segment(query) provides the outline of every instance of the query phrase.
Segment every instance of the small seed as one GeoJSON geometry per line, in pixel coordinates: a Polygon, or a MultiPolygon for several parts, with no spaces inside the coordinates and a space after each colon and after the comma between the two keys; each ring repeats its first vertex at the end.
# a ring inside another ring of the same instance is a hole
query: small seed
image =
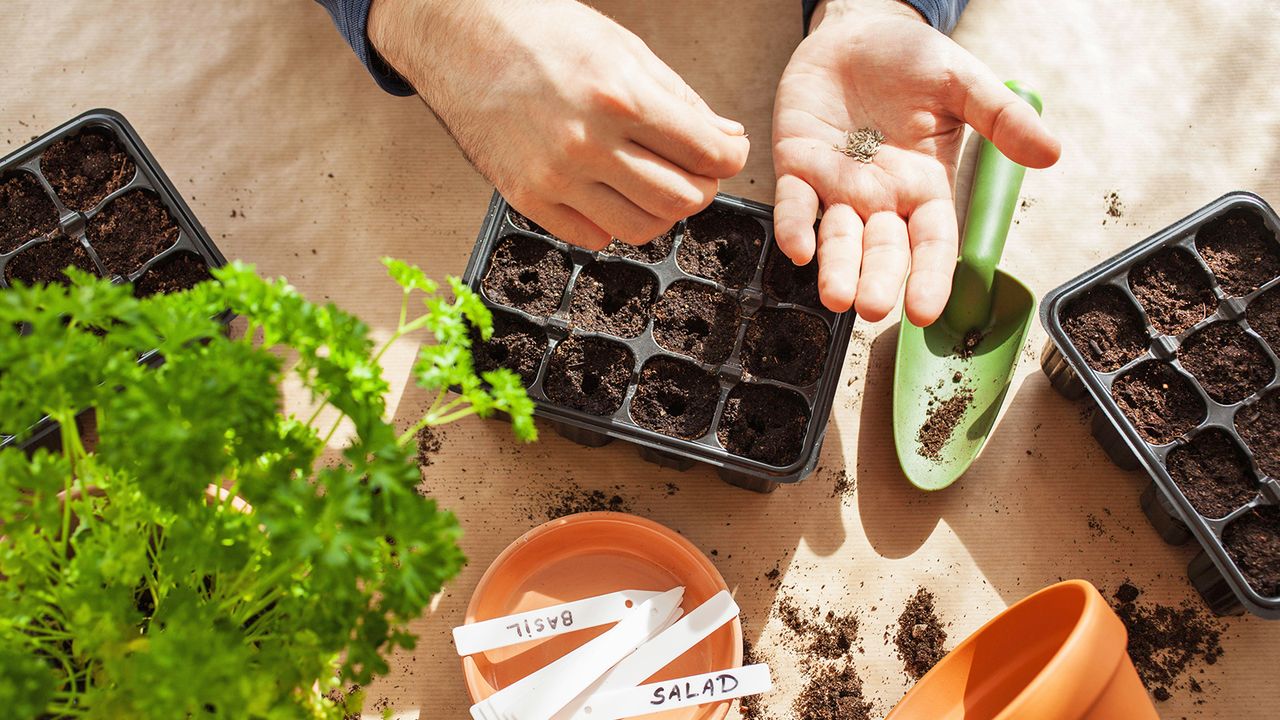
{"type": "Polygon", "coordinates": [[[873,128],[865,127],[854,131],[846,132],[844,144],[834,146],[835,150],[864,164],[871,163],[879,148],[885,140],[883,133],[873,128]]]}

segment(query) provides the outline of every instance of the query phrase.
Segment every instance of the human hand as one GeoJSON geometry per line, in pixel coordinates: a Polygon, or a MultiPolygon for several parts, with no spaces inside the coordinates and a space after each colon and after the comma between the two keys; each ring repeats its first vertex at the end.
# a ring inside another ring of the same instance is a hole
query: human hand
{"type": "Polygon", "coordinates": [[[374,0],[369,16],[368,35],[383,59],[408,80],[449,131],[468,158],[515,208],[564,240],[593,250],[605,247],[612,237],[640,245],[665,232],[676,222],[705,208],[716,195],[719,180],[737,174],[744,166],[750,144],[740,123],[720,117],[637,37],[607,17],[573,0],[374,0]]]}
{"type": "Polygon", "coordinates": [[[1054,164],[1061,149],[1033,108],[1005,87],[985,65],[928,24],[910,7],[896,0],[827,0],[815,13],[811,33],[798,47],[780,79],[774,109],[773,152],[776,175],[775,235],[781,251],[801,266],[817,255],[821,301],[837,313],[854,307],[865,320],[877,321],[892,311],[906,277],[905,305],[908,319],[917,326],[929,325],[941,314],[949,295],[959,242],[952,186],[966,122],[1013,161],[1036,169],[1054,164]],[[846,145],[847,133],[865,128],[881,131],[884,140],[867,164],[836,150],[846,145]],[[813,226],[820,205],[824,212],[816,235],[813,226]]]}

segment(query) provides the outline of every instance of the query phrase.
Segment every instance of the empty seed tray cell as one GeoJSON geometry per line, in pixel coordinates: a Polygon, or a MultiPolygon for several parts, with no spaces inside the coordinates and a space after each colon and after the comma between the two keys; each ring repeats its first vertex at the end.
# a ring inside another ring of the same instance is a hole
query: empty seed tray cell
{"type": "Polygon", "coordinates": [[[832,314],[818,301],[816,264],[797,268],[773,246],[771,207],[721,195],[707,208],[646,245],[632,246],[616,241],[598,253],[567,245],[509,207],[503,198],[495,194],[464,276],[495,314],[495,332],[487,343],[474,338],[474,353],[479,369],[510,368],[522,377],[541,415],[562,434],[585,445],[598,446],[620,438],[636,444],[645,460],[684,470],[700,462],[715,466],[727,482],[762,493],[802,479],[815,467],[854,321],[852,313],[832,314]]]}
{"type": "MultiPolygon", "coordinates": [[[[92,110],[42,135],[0,161],[0,292],[16,283],[67,283],[64,271],[69,265],[116,282],[133,282],[138,296],[181,291],[209,278],[211,268],[222,266],[226,261],[128,121],[114,110],[92,110]]],[[[31,430],[23,443],[36,443],[54,428],[47,419],[31,430]]],[[[10,444],[14,428],[2,428],[11,434],[0,434],[0,446],[10,444]]]]}
{"type": "Polygon", "coordinates": [[[1139,500],[1155,529],[1171,544],[1196,541],[1202,549],[1188,567],[1190,579],[1210,607],[1221,615],[1245,612],[1280,619],[1280,322],[1280,216],[1258,196],[1238,191],[1221,198],[1051,292],[1041,306],[1041,320],[1050,337],[1041,364],[1055,389],[1070,398],[1089,396],[1096,405],[1092,432],[1114,462],[1126,469],[1145,469],[1152,481],[1139,500]]]}

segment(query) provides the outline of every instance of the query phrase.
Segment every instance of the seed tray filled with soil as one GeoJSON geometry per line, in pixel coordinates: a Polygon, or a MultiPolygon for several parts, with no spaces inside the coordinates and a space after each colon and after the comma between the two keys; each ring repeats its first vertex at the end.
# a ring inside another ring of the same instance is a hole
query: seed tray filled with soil
{"type": "Polygon", "coordinates": [[[495,313],[495,334],[489,342],[473,342],[478,368],[508,367],[519,373],[538,409],[559,433],[585,445],[598,446],[619,438],[635,443],[644,459],[683,470],[701,462],[716,467],[726,482],[763,492],[807,476],[816,463],[854,321],[852,314],[833,314],[818,299],[816,266],[796,267],[773,247],[771,207],[721,195],[706,210],[681,222],[648,244],[632,247],[616,240],[598,253],[566,245],[495,194],[463,278],[495,313]]]}
{"type": "Polygon", "coordinates": [[[1041,307],[1041,320],[1050,337],[1041,364],[1055,389],[1071,398],[1089,396],[1096,406],[1092,432],[1117,466],[1145,470],[1152,480],[1139,501],[1163,539],[1176,545],[1196,539],[1202,550],[1189,565],[1188,576],[1210,608],[1221,614],[1250,613],[1280,619],[1280,446],[1280,250],[1280,219],[1264,200],[1247,192],[1228,194],[1049,293],[1041,307]]]}
{"type": "MultiPolygon", "coordinates": [[[[0,160],[0,292],[16,283],[69,283],[63,271],[68,265],[120,283],[132,282],[139,297],[183,290],[210,278],[210,270],[227,262],[128,121],[113,110],[92,110],[42,135],[0,160]]],[[[56,427],[47,419],[37,424],[21,440],[24,447],[38,443],[56,427]]],[[[0,446],[12,443],[12,436],[0,434],[0,446]]],[[[142,360],[152,360],[150,352],[142,360]]]]}

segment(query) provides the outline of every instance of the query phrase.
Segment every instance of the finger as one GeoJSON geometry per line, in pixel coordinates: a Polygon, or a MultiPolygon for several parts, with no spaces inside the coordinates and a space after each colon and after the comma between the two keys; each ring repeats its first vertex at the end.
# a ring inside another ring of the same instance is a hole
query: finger
{"type": "Polygon", "coordinates": [[[743,135],[730,135],[722,131],[701,112],[689,112],[689,105],[655,83],[642,100],[643,115],[630,129],[631,139],[688,172],[705,177],[722,179],[734,176],[744,168],[750,145],[749,140],[743,135]]]}
{"type": "Polygon", "coordinates": [[[1061,145],[1049,130],[1033,107],[1008,88],[980,61],[966,53],[967,59],[955,70],[957,77],[957,95],[951,99],[951,110],[991,142],[1010,160],[1031,168],[1042,168],[1054,165],[1061,153],[1061,145]]]}
{"type": "Polygon", "coordinates": [[[948,300],[958,252],[958,230],[954,204],[950,198],[936,198],[917,207],[907,223],[911,247],[911,267],[906,287],[904,304],[907,316],[911,323],[919,327],[930,325],[940,316],[948,300]]]}
{"type": "Polygon", "coordinates": [[[690,174],[638,144],[628,142],[613,153],[603,171],[604,181],[649,214],[672,223],[697,213],[708,206],[717,194],[718,182],[712,179],[690,174]]]}
{"type": "Polygon", "coordinates": [[[525,215],[546,229],[555,237],[573,245],[595,251],[602,249],[610,243],[613,236],[576,210],[566,205],[559,204],[541,209],[536,215],[528,214],[525,215]]]}
{"type": "Polygon", "coordinates": [[[827,208],[822,217],[818,233],[817,259],[819,264],[818,285],[820,298],[826,307],[834,312],[843,312],[849,309],[855,301],[862,256],[863,222],[850,205],[836,204],[827,208]]]}
{"type": "Polygon", "coordinates": [[[808,183],[794,175],[782,175],[776,183],[774,215],[775,237],[780,250],[797,265],[805,265],[813,258],[815,250],[815,234],[814,230],[819,204],[818,195],[808,183]]]}
{"type": "Polygon", "coordinates": [[[855,301],[858,314],[866,320],[874,322],[884,318],[894,307],[909,265],[909,243],[906,222],[894,212],[882,211],[872,215],[867,219],[863,236],[863,251],[862,270],[858,283],[855,301]]]}
{"type": "Polygon", "coordinates": [[[745,128],[741,123],[718,114],[706,103],[704,99],[687,84],[682,77],[656,56],[645,44],[642,57],[654,78],[674,95],[705,113],[714,125],[726,134],[740,136],[746,134],[745,128]]]}
{"type": "Polygon", "coordinates": [[[602,183],[592,183],[575,191],[568,203],[595,224],[613,236],[628,243],[637,245],[645,243],[669,229],[674,223],[654,216],[644,210],[613,188],[602,183]]]}

